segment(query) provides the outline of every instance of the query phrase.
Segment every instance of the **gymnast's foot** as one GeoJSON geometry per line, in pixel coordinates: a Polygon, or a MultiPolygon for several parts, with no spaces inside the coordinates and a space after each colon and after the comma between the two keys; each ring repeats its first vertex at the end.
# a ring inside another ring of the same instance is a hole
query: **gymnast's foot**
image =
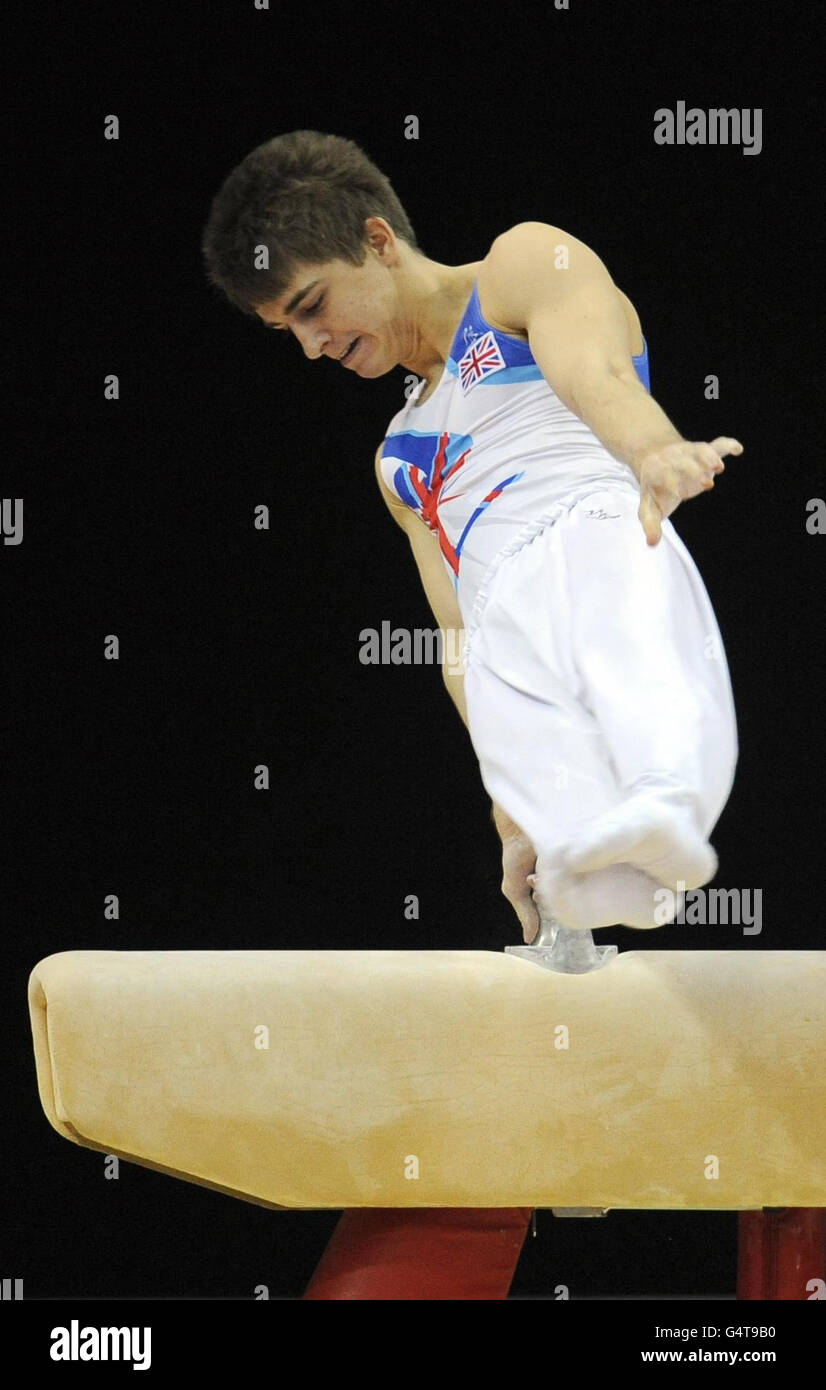
{"type": "Polygon", "coordinates": [[[573,874],[558,862],[559,856],[540,856],[536,857],[536,872],[527,876],[541,920],[552,918],[563,927],[593,930],[604,926],[621,925],[644,929],[665,925],[676,918],[685,896],[667,891],[661,883],[629,864],[621,864],[583,875],[573,874]]]}
{"type": "Polygon", "coordinates": [[[561,865],[573,874],[582,875],[625,863],[635,867],[671,890],[699,888],[713,878],[718,866],[717,854],[699,831],[689,806],[657,799],[653,794],[632,797],[596,818],[576,832],[561,855],[561,865]]]}

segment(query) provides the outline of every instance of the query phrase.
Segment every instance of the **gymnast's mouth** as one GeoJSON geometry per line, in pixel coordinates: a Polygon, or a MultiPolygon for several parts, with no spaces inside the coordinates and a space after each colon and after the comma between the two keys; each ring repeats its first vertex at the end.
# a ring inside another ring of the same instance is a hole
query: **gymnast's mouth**
{"type": "Polygon", "coordinates": [[[357,350],[360,342],[360,336],[357,336],[351,343],[347,349],[338,360],[343,363],[348,362],[357,350]]]}

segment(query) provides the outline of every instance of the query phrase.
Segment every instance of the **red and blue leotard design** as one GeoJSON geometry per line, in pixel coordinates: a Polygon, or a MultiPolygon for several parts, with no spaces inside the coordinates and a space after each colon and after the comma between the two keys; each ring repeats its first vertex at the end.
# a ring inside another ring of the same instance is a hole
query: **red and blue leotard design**
{"type": "Polygon", "coordinates": [[[439,515],[440,504],[460,499],[464,493],[453,490],[462,484],[461,471],[468,461],[472,447],[472,440],[466,435],[451,435],[447,430],[438,436],[412,431],[393,437],[394,449],[404,451],[406,461],[399,464],[393,475],[393,485],[398,496],[417,510],[428,527],[437,533],[441,552],[457,581],[461,554],[470,529],[487,507],[499,497],[504,489],[522,477],[521,471],[505,478],[488,491],[476,505],[465,523],[455,545],[451,541],[439,515]]]}
{"type": "MultiPolygon", "coordinates": [[[[611,454],[585,422],[568,409],[546,381],[526,339],[493,328],[482,316],[476,283],[455,335],[443,374],[432,394],[420,404],[424,381],[390,422],[379,459],[384,483],[438,535],[440,549],[462,612],[466,617],[486,575],[520,532],[562,502],[572,501],[610,485],[631,488],[638,495],[638,482],[631,468],[611,454]]],[[[647,346],[632,361],[640,379],[650,391],[647,346]]]]}

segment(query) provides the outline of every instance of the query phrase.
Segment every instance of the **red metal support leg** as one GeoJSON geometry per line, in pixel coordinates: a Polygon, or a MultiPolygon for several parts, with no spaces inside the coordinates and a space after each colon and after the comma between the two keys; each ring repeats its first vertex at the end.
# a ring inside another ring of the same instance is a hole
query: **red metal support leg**
{"type": "Polygon", "coordinates": [[[737,1300],[807,1300],[817,1294],[817,1285],[811,1281],[826,1281],[826,1208],[772,1208],[761,1211],[743,1211],[738,1214],[738,1255],[737,1300]]]}
{"type": "Polygon", "coordinates": [[[506,1300],[532,1215],[532,1209],[477,1209],[469,1208],[401,1209],[357,1208],[344,1212],[302,1298],[313,1300],[506,1300]]]}

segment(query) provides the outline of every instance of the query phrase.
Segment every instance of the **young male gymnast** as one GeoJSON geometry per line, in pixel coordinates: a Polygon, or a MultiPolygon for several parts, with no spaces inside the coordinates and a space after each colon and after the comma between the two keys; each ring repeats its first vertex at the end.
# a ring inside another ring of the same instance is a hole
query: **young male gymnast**
{"type": "Polygon", "coordinates": [[[374,459],[378,486],[391,514],[408,535],[426,595],[440,629],[464,632],[464,671],[443,662],[444,681],[470,734],[503,848],[503,888],[530,943],[545,917],[572,928],[661,926],[679,911],[680,891],[700,887],[716,873],[717,858],[708,838],[731,792],[738,753],[736,718],[724,647],[712,606],[694,561],[668,519],[679,503],[713,487],[726,455],[743,453],[740,441],[721,435],[709,443],[685,440],[650,394],[648,349],[637,312],[594,251],[566,230],[537,220],[517,224],[497,237],[481,260],[453,267],[425,257],[393,187],[357,144],[340,137],[304,130],[281,135],[257,147],[230,173],[212,204],[202,243],[208,279],[237,307],[274,330],[291,331],[309,358],[327,357],[363,378],[379,378],[400,364],[422,379],[388,426],[374,459]],[[670,918],[662,912],[663,887],[677,894],[670,918]]]}

